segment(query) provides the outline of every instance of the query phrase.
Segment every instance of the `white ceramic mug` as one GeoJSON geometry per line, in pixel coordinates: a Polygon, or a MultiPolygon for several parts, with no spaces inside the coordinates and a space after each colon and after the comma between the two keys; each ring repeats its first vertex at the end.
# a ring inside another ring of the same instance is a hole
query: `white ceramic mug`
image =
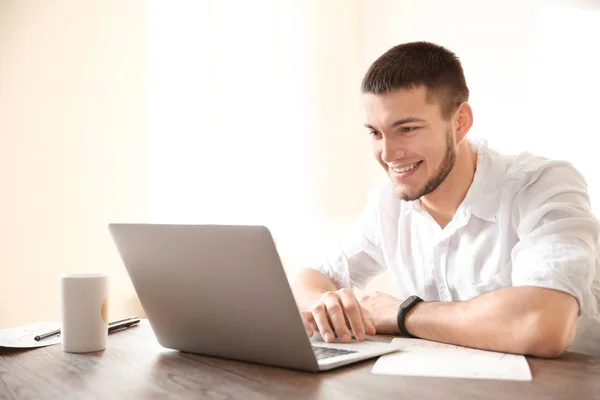
{"type": "Polygon", "coordinates": [[[100,351],[105,349],[108,335],[109,302],[110,284],[109,276],[104,274],[74,274],[70,275],[61,275],[60,280],[61,320],[61,341],[63,351],[77,353],[100,351]]]}

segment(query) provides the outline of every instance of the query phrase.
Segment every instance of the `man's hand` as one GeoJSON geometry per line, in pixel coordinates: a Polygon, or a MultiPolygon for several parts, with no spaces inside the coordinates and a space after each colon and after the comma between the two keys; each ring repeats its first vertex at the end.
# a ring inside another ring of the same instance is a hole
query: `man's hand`
{"type": "Polygon", "coordinates": [[[373,318],[375,325],[376,332],[382,334],[395,334],[399,333],[399,329],[397,319],[398,310],[402,301],[399,299],[382,292],[377,291],[373,294],[364,294],[359,297],[359,302],[363,309],[367,310],[373,318]]]}
{"type": "Polygon", "coordinates": [[[362,307],[359,303],[351,289],[342,289],[335,291],[329,291],[323,294],[319,300],[314,304],[310,310],[301,311],[302,316],[308,335],[311,336],[318,331],[326,342],[332,342],[336,336],[343,342],[350,342],[353,335],[357,340],[361,341],[365,339],[365,334],[372,335],[376,334],[375,324],[370,312],[362,307]]]}

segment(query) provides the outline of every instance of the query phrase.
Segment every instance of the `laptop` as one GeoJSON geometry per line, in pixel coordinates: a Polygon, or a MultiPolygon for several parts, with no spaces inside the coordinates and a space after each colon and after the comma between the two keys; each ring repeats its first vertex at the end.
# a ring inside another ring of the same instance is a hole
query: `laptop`
{"type": "Polygon", "coordinates": [[[270,231],[263,226],[134,224],[109,224],[109,230],[151,326],[160,345],[177,351],[306,371],[323,371],[375,357],[398,350],[400,346],[375,340],[327,343],[318,335],[308,337],[270,231]]]}

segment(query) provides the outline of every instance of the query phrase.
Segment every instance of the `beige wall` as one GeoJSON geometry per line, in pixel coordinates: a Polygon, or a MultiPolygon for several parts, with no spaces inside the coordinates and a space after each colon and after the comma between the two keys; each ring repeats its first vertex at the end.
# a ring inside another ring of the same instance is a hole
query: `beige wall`
{"type": "Polygon", "coordinates": [[[61,273],[74,272],[105,271],[113,277],[111,318],[141,313],[131,285],[107,232],[107,224],[112,221],[143,221],[146,216],[146,148],[144,104],[145,52],[145,1],[137,0],[84,1],[74,0],[46,1],[0,0],[0,214],[0,328],[59,318],[58,278],[61,273]]]}

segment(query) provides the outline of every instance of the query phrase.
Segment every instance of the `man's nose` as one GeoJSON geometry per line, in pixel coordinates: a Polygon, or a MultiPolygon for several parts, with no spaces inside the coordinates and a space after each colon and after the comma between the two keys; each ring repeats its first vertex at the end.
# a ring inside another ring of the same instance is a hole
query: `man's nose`
{"type": "Polygon", "coordinates": [[[396,160],[403,158],[405,156],[406,152],[401,144],[397,141],[388,139],[384,137],[383,139],[382,137],[383,145],[381,157],[383,161],[387,163],[391,163],[396,160]]]}

